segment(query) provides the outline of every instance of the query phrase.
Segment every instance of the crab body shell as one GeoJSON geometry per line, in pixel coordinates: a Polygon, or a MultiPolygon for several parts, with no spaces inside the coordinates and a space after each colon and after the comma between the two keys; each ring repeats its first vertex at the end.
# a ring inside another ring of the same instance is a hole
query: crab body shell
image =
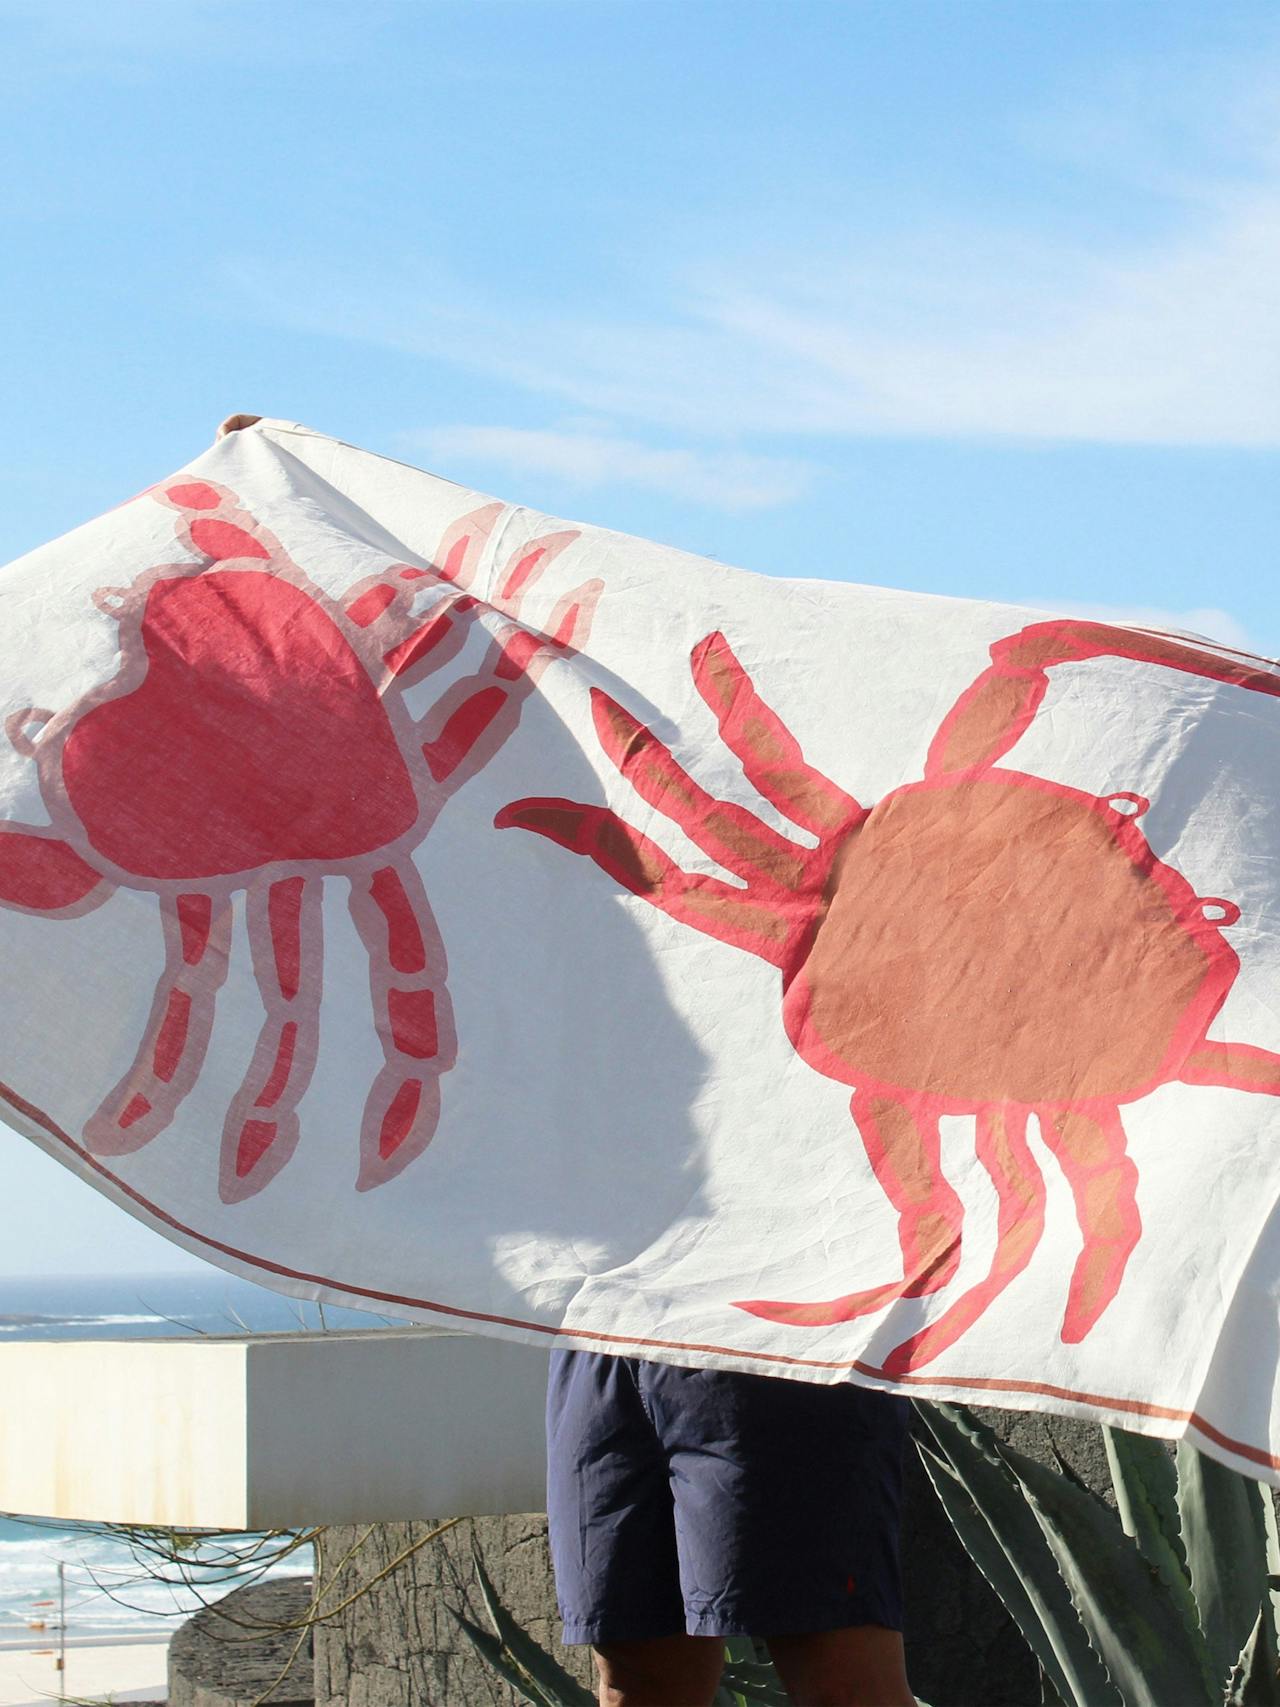
{"type": "MultiPolygon", "coordinates": [[[[787,1032],[799,1053],[818,1071],[841,1082],[959,1114],[1002,1103],[1043,1108],[1131,1102],[1175,1074],[1192,1041],[1201,1040],[1239,968],[1237,956],[1184,876],[1156,858],[1137,824],[1135,796],[1101,798],[1017,772],[992,769],[981,775],[908,783],[883,798],[835,848],[817,916],[797,945],[782,1007],[787,1032]]],[[[1229,918],[1227,903],[1207,903],[1229,918]]]]}

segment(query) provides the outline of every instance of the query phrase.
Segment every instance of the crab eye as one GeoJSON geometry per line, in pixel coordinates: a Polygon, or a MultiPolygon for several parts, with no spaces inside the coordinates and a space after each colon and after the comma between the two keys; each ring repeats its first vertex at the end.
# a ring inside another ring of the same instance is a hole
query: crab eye
{"type": "Polygon", "coordinates": [[[1107,804],[1112,810],[1125,817],[1137,818],[1148,810],[1150,803],[1148,798],[1128,791],[1122,791],[1107,797],[1107,804]]]}
{"type": "Polygon", "coordinates": [[[37,738],[45,726],[55,716],[51,710],[35,707],[25,707],[9,715],[5,722],[5,731],[14,749],[26,756],[34,756],[37,738]]]}
{"type": "Polygon", "coordinates": [[[1241,916],[1239,906],[1232,901],[1217,897],[1200,898],[1198,903],[1204,918],[1213,923],[1228,926],[1236,924],[1241,916]]]}
{"type": "Polygon", "coordinates": [[[125,609],[128,601],[128,589],[121,587],[104,587],[95,590],[91,596],[96,607],[106,615],[119,618],[125,609]]]}

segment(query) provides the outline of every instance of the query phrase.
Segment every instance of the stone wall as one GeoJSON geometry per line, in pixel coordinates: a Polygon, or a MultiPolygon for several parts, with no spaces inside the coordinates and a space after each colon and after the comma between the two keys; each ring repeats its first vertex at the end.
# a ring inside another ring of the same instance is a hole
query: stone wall
{"type": "Polygon", "coordinates": [[[245,1707],[258,1700],[273,1707],[314,1707],[312,1632],[286,1628],[304,1619],[311,1603],[311,1578],[289,1578],[241,1587],[189,1619],[174,1635],[169,1646],[168,1675],[169,1707],[245,1707]]]}
{"type": "MultiPolygon", "coordinates": [[[[587,1650],[560,1648],[544,1516],[536,1515],[468,1519],[414,1551],[370,1593],[363,1595],[337,1617],[317,1626],[315,1649],[316,1707],[510,1707],[523,1701],[480,1658],[448,1612],[454,1606],[486,1630],[490,1627],[473,1576],[473,1549],[479,1554],[506,1607],[540,1644],[554,1650],[562,1664],[586,1682],[593,1672],[587,1650]]],[[[432,1532],[433,1524],[419,1523],[327,1529],[323,1549],[324,1605],[335,1605],[432,1532]]]]}

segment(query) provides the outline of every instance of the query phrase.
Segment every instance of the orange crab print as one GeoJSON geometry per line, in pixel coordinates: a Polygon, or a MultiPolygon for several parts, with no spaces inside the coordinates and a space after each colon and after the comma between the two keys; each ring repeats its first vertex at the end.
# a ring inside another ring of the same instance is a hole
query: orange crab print
{"type": "Polygon", "coordinates": [[[1141,1232],[1136,1167],[1127,1153],[1123,1109],[1172,1081],[1280,1096],[1280,1054],[1207,1037],[1240,967],[1226,933],[1240,916],[1232,900],[1200,894],[1150,847],[1140,823],[1149,802],[1137,791],[1093,795],[1000,763],[1033,720],[1056,664],[1125,657],[1280,697],[1280,675],[1261,661],[1156,634],[1064,619],[1034,623],[992,645],[990,666],[961,694],[932,739],[921,780],[905,782],[869,808],[807,763],[794,736],[764,700],[722,633],[709,634],[692,651],[692,679],[754,790],[817,844],[803,846],[742,806],[710,796],[648,727],[601,690],[591,696],[600,746],[642,801],[674,823],[737,882],[681,869],[657,844],[607,807],[556,798],[522,798],[499,813],[498,827],[526,829],[592,861],[615,882],[684,925],[759,957],[781,973],[782,1021],[793,1047],[817,1072],[850,1087],[853,1123],[897,1219],[903,1274],[883,1284],[819,1302],[738,1300],[739,1309],[798,1328],[843,1322],[947,1289],[960,1268],[962,1203],[941,1168],[940,1117],[967,1115],[999,1205],[996,1250],[989,1271],[885,1357],[883,1373],[895,1378],[929,1363],[958,1341],[1028,1264],[1043,1232],[1046,1191],[1026,1134],[1032,1117],[1071,1187],[1082,1243],[1067,1290],[1062,1339],[1083,1341],[1116,1295],[1141,1232]]]}

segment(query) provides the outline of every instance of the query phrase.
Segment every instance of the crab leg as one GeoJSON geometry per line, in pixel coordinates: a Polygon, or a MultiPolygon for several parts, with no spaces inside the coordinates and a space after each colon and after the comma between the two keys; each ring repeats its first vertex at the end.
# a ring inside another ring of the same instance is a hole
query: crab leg
{"type": "Polygon", "coordinates": [[[84,1126],[86,1148],[95,1154],[114,1155],[129,1153],[144,1146],[168,1125],[196,1080],[202,1066],[212,1028],[216,993],[227,975],[231,912],[228,899],[195,892],[160,897],[165,959],[148,1021],[133,1065],[84,1126]]]}
{"type": "MultiPolygon", "coordinates": [[[[556,555],[578,536],[571,530],[533,540],[514,554],[487,605],[471,593],[483,553],[504,506],[491,503],[451,526],[437,553],[439,566],[427,570],[399,564],[352,587],[343,601],[348,618],[358,626],[369,630],[391,675],[405,688],[440,666],[458,653],[473,622],[487,608],[518,618],[525,597],[556,555]],[[425,612],[414,613],[412,603],[423,582],[451,584],[452,592],[425,612]]],[[[589,589],[578,589],[578,605],[589,589]]],[[[599,583],[590,584],[598,598],[599,583]]]]}
{"type": "MultiPolygon", "coordinates": [[[[552,561],[579,537],[577,530],[564,530],[535,538],[514,551],[492,592],[491,603],[514,619],[521,619],[524,602],[530,592],[541,579],[552,561]]],[[[600,583],[592,582],[575,589],[574,599],[581,605],[588,590],[599,587],[600,583]]]]}
{"type": "Polygon", "coordinates": [[[521,828],[543,836],[571,852],[591,858],[613,880],[677,921],[783,968],[792,925],[772,905],[757,903],[748,892],[716,878],[684,872],[657,844],[634,829],[609,809],[557,798],[530,798],[509,804],[494,817],[495,828],[521,828]]]}
{"type": "Polygon", "coordinates": [[[424,1149],[434,1135],[440,1108],[440,1078],[457,1060],[453,1016],[446,985],[447,966],[443,945],[422,882],[412,861],[406,858],[376,870],[366,882],[352,886],[349,909],[369,955],[375,1023],[386,1061],[369,1091],[361,1127],[361,1159],[356,1189],[365,1190],[386,1182],[424,1149]]]}
{"type": "Polygon", "coordinates": [[[432,777],[446,798],[483,767],[511,733],[543,667],[554,657],[583,643],[597,596],[592,583],[565,596],[552,612],[550,636],[512,624],[491,641],[477,671],[453,684],[418,727],[423,739],[422,750],[432,777]]]}
{"type": "Polygon", "coordinates": [[[1048,671],[1058,664],[1110,657],[1166,666],[1197,676],[1280,698],[1280,671],[1266,661],[1243,654],[1210,650],[1161,634],[1071,619],[1035,623],[991,645],[991,666],[963,693],[934,736],[926,763],[927,778],[983,769],[1007,753],[1027,729],[1048,688],[1048,671]]]}
{"type": "Polygon", "coordinates": [[[913,1111],[897,1100],[858,1092],[852,1098],[852,1114],[878,1180],[900,1215],[899,1235],[903,1259],[903,1296],[920,1296],[940,1290],[954,1277],[960,1257],[963,1210],[960,1199],[942,1173],[940,1132],[936,1115],[913,1111]]]}
{"type": "Polygon", "coordinates": [[[489,606],[514,619],[495,636],[475,673],[453,685],[422,725],[424,755],[433,778],[448,795],[476,772],[509,735],[542,670],[556,657],[584,645],[603,586],[599,580],[586,581],[563,596],[551,611],[546,632],[526,625],[521,618],[526,599],[553,560],[579,536],[574,529],[539,537],[518,548],[497,580],[489,606]]]}
{"type": "Polygon", "coordinates": [[[414,614],[410,598],[381,580],[352,602],[349,613],[358,626],[369,626],[386,672],[403,690],[451,660],[461,649],[481,607],[471,595],[451,592],[443,596],[426,612],[414,614]],[[391,598],[374,611],[370,603],[370,595],[389,591],[391,598]]]}
{"type": "Polygon", "coordinates": [[[843,1322],[881,1310],[899,1298],[921,1296],[940,1290],[953,1278],[960,1260],[962,1204],[941,1171],[939,1130],[936,1116],[914,1111],[895,1099],[859,1092],[851,1100],[855,1121],[878,1181],[899,1213],[898,1231],[905,1278],[824,1302],[738,1301],[735,1306],[761,1318],[795,1325],[818,1326],[843,1322]]]}
{"type": "Polygon", "coordinates": [[[747,778],[762,796],[803,829],[825,839],[849,830],[867,815],[859,803],[805,761],[799,745],[778,716],[765,704],[722,633],[714,632],[699,643],[692,654],[693,678],[699,693],[716,716],[722,738],[742,763],[747,778]]]}
{"type": "Polygon", "coordinates": [[[745,808],[718,800],[700,787],[652,731],[599,689],[591,690],[593,718],[603,750],[641,798],[679,826],[699,847],[732,873],[746,879],[753,894],[781,905],[804,881],[807,851],[780,835],[745,808]]]}
{"type": "Polygon", "coordinates": [[[501,501],[494,501],[463,516],[445,531],[434,554],[432,569],[435,574],[463,589],[471,587],[494,529],[506,506],[501,501]]]}
{"type": "MultiPolygon", "coordinates": [[[[811,876],[820,881],[826,855],[799,847],[743,807],[719,801],[701,788],[654,733],[605,693],[593,689],[591,699],[594,722],[603,750],[644,801],[680,827],[700,848],[733,874],[746,879],[746,889],[703,875],[685,872],[654,842],[606,808],[555,798],[525,798],[504,808],[494,820],[497,827],[531,829],[573,852],[588,856],[619,883],[683,923],[784,967],[787,944],[808,919],[809,902],[801,898],[811,876]]],[[[738,687],[739,725],[773,718],[747,683],[750,705],[738,687]]],[[[804,795],[803,763],[790,737],[782,729],[792,791],[804,795]]],[[[810,829],[825,800],[829,810],[835,802],[810,790],[805,818],[792,799],[792,819],[810,829]]],[[[824,784],[856,817],[859,805],[824,784]]]]}
{"type": "Polygon", "coordinates": [[[436,563],[428,569],[400,563],[351,587],[341,602],[350,621],[369,632],[387,668],[403,688],[446,663],[461,647],[481,605],[465,590],[473,584],[482,556],[504,506],[495,501],[461,518],[446,531],[436,552],[436,563]],[[414,613],[411,605],[424,584],[431,587],[448,586],[450,591],[425,612],[414,613]]]}
{"type": "Polygon", "coordinates": [[[1063,1341],[1074,1344],[1083,1339],[1117,1293],[1128,1260],[1141,1235],[1142,1225],[1136,1201],[1138,1170],[1125,1151],[1126,1140],[1118,1109],[1109,1110],[1101,1120],[1078,1111],[1040,1112],[1041,1134],[1057,1158],[1072,1191],[1084,1244],[1072,1274],[1062,1332],[1063,1341]]]}
{"type": "Polygon", "coordinates": [[[991,1177],[998,1199],[996,1254],[987,1278],[968,1290],[935,1321],[893,1349],[884,1360],[884,1373],[894,1378],[931,1361],[956,1342],[1028,1264],[1044,1230],[1045,1186],[1025,1140],[1026,1110],[1006,1106],[983,1111],[977,1118],[976,1153],[991,1177]]]}
{"type": "Polygon", "coordinates": [[[1206,1040],[1200,1043],[1184,1061],[1180,1076],[1188,1084],[1220,1086],[1275,1095],[1280,1094],[1280,1054],[1251,1045],[1206,1040]]]}
{"type": "Polygon", "coordinates": [[[561,599],[551,614],[549,634],[524,626],[519,620],[524,603],[552,560],[578,537],[574,530],[542,536],[516,550],[487,603],[471,593],[482,555],[504,506],[492,503],[455,523],[441,543],[439,568],[426,570],[400,565],[357,584],[344,601],[348,619],[368,631],[384,666],[402,690],[431,673],[457,654],[481,615],[500,612],[510,619],[491,640],[477,671],[454,684],[418,726],[428,767],[445,798],[479,769],[511,732],[539,674],[549,661],[584,642],[603,585],[597,581],[585,582],[561,599]],[[453,589],[423,613],[412,611],[415,583],[426,579],[451,583],[453,589]]]}
{"type": "Polygon", "coordinates": [[[297,1108],[310,1080],[317,1055],[322,946],[320,882],[295,876],[249,887],[247,894],[247,921],[255,972],[265,1011],[264,1022],[244,1081],[230,1104],[224,1126],[219,1192],[224,1202],[239,1202],[261,1190],[289,1159],[300,1136],[297,1108]]]}

